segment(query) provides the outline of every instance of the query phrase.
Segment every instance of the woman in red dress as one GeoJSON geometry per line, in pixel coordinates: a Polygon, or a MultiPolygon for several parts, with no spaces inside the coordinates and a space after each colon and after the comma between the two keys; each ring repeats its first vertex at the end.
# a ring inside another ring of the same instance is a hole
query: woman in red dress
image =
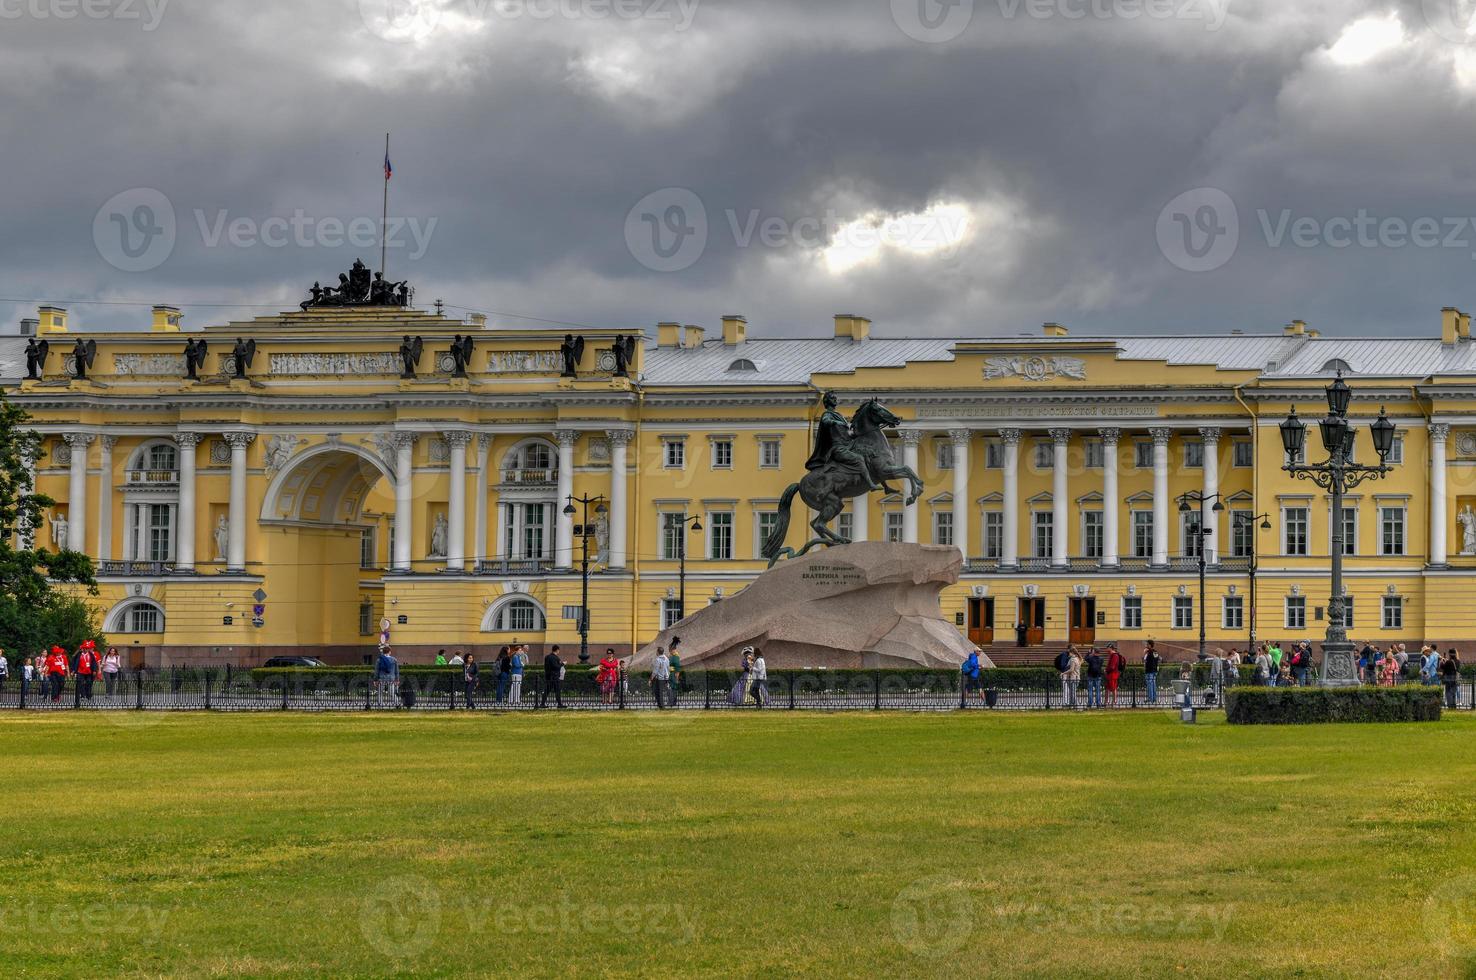
{"type": "Polygon", "coordinates": [[[618,659],[614,656],[613,651],[608,651],[600,661],[597,674],[597,682],[602,694],[602,699],[605,704],[612,704],[619,678],[620,666],[618,659]]]}
{"type": "Polygon", "coordinates": [[[1117,693],[1121,676],[1125,666],[1125,661],[1115,646],[1111,647],[1106,662],[1105,671],[1106,693],[1106,707],[1111,708],[1117,707],[1117,693]]]}

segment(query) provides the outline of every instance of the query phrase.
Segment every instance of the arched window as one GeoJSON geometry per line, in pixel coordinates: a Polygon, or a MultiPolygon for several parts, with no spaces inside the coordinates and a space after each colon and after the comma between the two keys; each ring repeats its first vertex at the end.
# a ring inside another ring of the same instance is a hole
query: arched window
{"type": "Polygon", "coordinates": [[[153,471],[176,471],[178,456],[174,445],[161,443],[148,447],[146,456],[145,469],[153,471]]]}
{"type": "Polygon", "coordinates": [[[543,609],[534,601],[527,598],[517,598],[506,601],[493,609],[487,629],[491,632],[540,632],[546,630],[546,619],[543,609]]]}
{"type": "Polygon", "coordinates": [[[757,366],[752,360],[745,358],[740,358],[733,361],[728,368],[728,372],[755,372],[758,370],[757,366]]]}
{"type": "Polygon", "coordinates": [[[109,633],[136,634],[142,633],[146,634],[163,633],[165,618],[162,608],[152,601],[138,600],[127,604],[115,611],[107,628],[109,633]]]}
{"type": "Polygon", "coordinates": [[[1354,373],[1350,364],[1344,360],[1335,358],[1327,362],[1322,366],[1321,373],[1328,374],[1335,374],[1340,373],[1347,375],[1354,373]]]}

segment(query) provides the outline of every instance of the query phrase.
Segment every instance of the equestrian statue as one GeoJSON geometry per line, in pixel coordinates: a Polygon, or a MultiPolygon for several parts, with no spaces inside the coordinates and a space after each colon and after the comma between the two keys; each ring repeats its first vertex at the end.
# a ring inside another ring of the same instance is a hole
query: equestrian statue
{"type": "Polygon", "coordinates": [[[849,421],[837,409],[838,399],[832,391],[823,397],[824,412],[818,422],[813,453],[806,463],[807,475],[787,488],[781,497],[775,527],[763,544],[762,553],[772,567],[780,558],[801,556],[816,546],[845,545],[851,540],[831,530],[828,525],[843,511],[847,500],[874,492],[897,493],[886,481],[905,478],[910,485],[906,504],[913,505],[923,492],[924,483],[912,469],[895,461],[884,430],[897,427],[902,421],[873,398],[862,403],[849,421]],[[817,514],[810,524],[818,536],[797,550],[785,546],[795,493],[817,514]]]}

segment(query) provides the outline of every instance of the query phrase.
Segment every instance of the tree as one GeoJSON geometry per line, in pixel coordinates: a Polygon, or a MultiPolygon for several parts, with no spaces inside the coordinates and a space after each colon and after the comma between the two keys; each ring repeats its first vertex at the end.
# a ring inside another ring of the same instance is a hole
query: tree
{"type": "Polygon", "coordinates": [[[84,554],[63,549],[55,552],[36,547],[36,540],[44,509],[52,506],[55,501],[35,491],[30,465],[40,454],[40,436],[28,427],[29,415],[0,395],[0,647],[13,654],[28,655],[54,644],[73,649],[85,638],[105,643],[92,608],[68,586],[83,586],[91,596],[97,594],[92,560],[84,554]]]}

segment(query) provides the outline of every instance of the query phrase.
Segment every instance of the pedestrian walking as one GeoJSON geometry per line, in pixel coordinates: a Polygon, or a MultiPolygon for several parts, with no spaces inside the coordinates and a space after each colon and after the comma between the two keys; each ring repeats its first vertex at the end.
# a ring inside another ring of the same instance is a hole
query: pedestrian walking
{"type": "Polygon", "coordinates": [[[30,658],[26,658],[23,662],[22,666],[21,681],[21,692],[22,698],[26,697],[34,687],[36,679],[35,665],[30,658]]]}
{"type": "Polygon", "coordinates": [[[1291,656],[1290,662],[1291,672],[1297,686],[1306,686],[1311,654],[1310,645],[1304,641],[1296,645],[1291,656]]]}
{"type": "Polygon", "coordinates": [[[673,636],[668,653],[671,673],[670,692],[674,703],[684,688],[684,675],[680,653],[681,637],[673,636]]]}
{"type": "Polygon", "coordinates": [[[731,689],[728,697],[729,703],[735,706],[742,706],[746,701],[750,687],[750,679],[752,667],[752,647],[745,647],[741,653],[741,672],[738,679],[731,689]]]}
{"type": "Polygon", "coordinates": [[[1108,645],[1108,652],[1105,662],[1105,676],[1107,700],[1107,707],[1118,708],[1117,695],[1120,680],[1126,666],[1125,660],[1114,645],[1108,645]]]}
{"type": "Polygon", "coordinates": [[[1224,671],[1223,686],[1227,688],[1240,685],[1240,667],[1243,661],[1242,655],[1238,648],[1232,648],[1223,665],[1224,671]]]}
{"type": "Polygon", "coordinates": [[[975,647],[961,666],[961,673],[964,695],[971,693],[977,693],[980,700],[984,700],[981,682],[981,665],[979,648],[975,647]]]}
{"type": "Polygon", "coordinates": [[[496,663],[497,671],[495,698],[496,702],[500,703],[505,702],[510,685],[511,675],[511,649],[508,645],[500,648],[496,663]]]}
{"type": "Polygon", "coordinates": [[[656,655],[653,660],[651,672],[651,684],[653,696],[658,710],[667,708],[666,695],[670,678],[670,661],[665,648],[658,646],[656,655]]]}
{"type": "Polygon", "coordinates": [[[1438,648],[1430,644],[1426,644],[1422,649],[1421,682],[1426,685],[1434,685],[1438,682],[1440,663],[1438,648]]]}
{"type": "Polygon", "coordinates": [[[1267,675],[1267,683],[1271,686],[1277,686],[1281,673],[1281,667],[1284,654],[1279,641],[1273,641],[1267,651],[1269,665],[1267,675]]]}
{"type": "Polygon", "coordinates": [[[610,705],[614,703],[619,678],[620,666],[619,661],[615,658],[613,648],[607,648],[606,653],[599,662],[596,677],[596,681],[600,690],[603,704],[610,705]]]}
{"type": "Polygon", "coordinates": [[[9,664],[2,650],[0,650],[0,693],[3,693],[6,681],[9,675],[9,664]]]}
{"type": "Polygon", "coordinates": [[[372,683],[375,704],[382,707],[387,699],[392,708],[395,704],[395,698],[393,680],[395,663],[388,647],[381,647],[376,658],[375,671],[372,683]]]}
{"type": "Polygon", "coordinates": [[[1105,668],[1103,660],[1096,648],[1092,648],[1086,658],[1086,674],[1088,702],[1088,709],[1103,708],[1102,691],[1105,668]]]}
{"type": "Polygon", "coordinates": [[[1384,657],[1380,670],[1378,682],[1381,687],[1394,687],[1396,682],[1395,678],[1399,670],[1398,653],[1392,650],[1384,657]]]}
{"type": "Polygon", "coordinates": [[[512,652],[509,695],[509,704],[522,704],[521,697],[524,674],[528,659],[526,652],[526,646],[519,646],[512,652]]]}
{"type": "Polygon", "coordinates": [[[1272,667],[1272,660],[1264,645],[1255,658],[1253,681],[1253,686],[1267,686],[1270,682],[1270,678],[1272,667]]]}
{"type": "Polygon", "coordinates": [[[116,647],[109,647],[103,658],[102,667],[102,672],[105,683],[105,695],[110,698],[114,697],[117,689],[117,682],[121,667],[121,657],[116,647]]]}
{"type": "Polygon", "coordinates": [[[767,684],[767,672],[765,660],[760,649],[748,648],[753,650],[753,664],[751,674],[752,685],[751,692],[757,708],[762,709],[767,703],[769,699],[767,684]]]}
{"type": "Polygon", "coordinates": [[[479,679],[479,667],[474,653],[469,652],[462,663],[463,671],[465,708],[470,709],[475,709],[474,696],[476,692],[479,679]]]}
{"type": "Polygon", "coordinates": [[[1145,683],[1148,704],[1153,705],[1157,703],[1157,693],[1158,673],[1161,661],[1160,655],[1156,652],[1156,642],[1150,639],[1147,643],[1143,659],[1145,683]]]}
{"type": "Polygon", "coordinates": [[[1461,661],[1457,650],[1452,647],[1441,664],[1440,671],[1444,687],[1446,707],[1450,709],[1458,709],[1461,661]]]}
{"type": "Polygon", "coordinates": [[[54,703],[59,702],[65,686],[65,681],[69,668],[68,659],[64,649],[59,646],[53,646],[50,655],[46,658],[45,665],[46,676],[50,700],[54,703]]]}
{"type": "Polygon", "coordinates": [[[1398,668],[1394,678],[1396,684],[1402,683],[1410,656],[1407,650],[1406,644],[1400,642],[1397,646],[1396,657],[1398,668]]]}
{"type": "Polygon", "coordinates": [[[84,641],[75,658],[75,668],[78,699],[92,701],[95,677],[100,671],[100,662],[95,651],[95,642],[91,639],[84,641]]]}
{"type": "Polygon", "coordinates": [[[549,693],[553,694],[557,708],[563,709],[561,694],[565,668],[560,656],[560,649],[559,645],[554,645],[545,656],[543,663],[544,685],[540,696],[539,708],[547,708],[549,693]]]}
{"type": "Polygon", "coordinates": [[[1078,691],[1080,684],[1083,663],[1074,646],[1070,646],[1065,653],[1065,668],[1062,673],[1063,695],[1063,703],[1065,707],[1072,709],[1078,709],[1078,691]]]}

